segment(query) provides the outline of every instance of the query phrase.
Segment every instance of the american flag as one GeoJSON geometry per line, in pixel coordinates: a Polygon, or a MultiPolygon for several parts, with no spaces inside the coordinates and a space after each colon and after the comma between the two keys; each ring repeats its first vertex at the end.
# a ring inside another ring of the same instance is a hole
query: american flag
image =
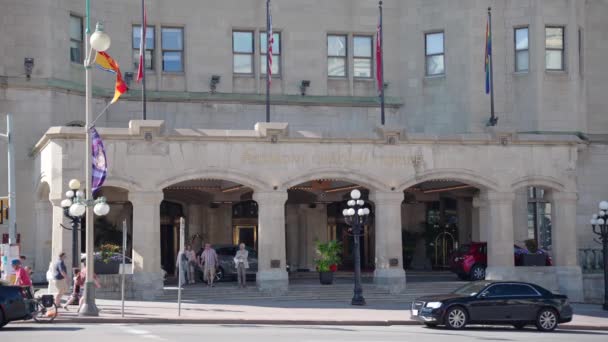
{"type": "MultiPolygon", "coordinates": [[[[145,68],[144,64],[145,54],[146,30],[147,32],[147,15],[145,9],[144,10],[143,19],[143,23],[141,27],[140,40],[139,64],[136,80],[138,83],[144,78],[145,68]]],[[[144,1],[142,0],[142,5],[144,1]]]]}
{"type": "Polygon", "coordinates": [[[273,48],[274,40],[272,25],[272,17],[269,13],[269,22],[267,36],[267,56],[268,60],[267,64],[268,82],[271,83],[272,75],[273,52],[273,48]]]}

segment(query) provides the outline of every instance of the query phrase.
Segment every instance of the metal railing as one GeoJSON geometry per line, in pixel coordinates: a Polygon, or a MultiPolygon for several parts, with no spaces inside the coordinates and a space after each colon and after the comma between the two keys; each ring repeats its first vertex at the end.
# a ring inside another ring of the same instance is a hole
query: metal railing
{"type": "Polygon", "coordinates": [[[586,248],[584,249],[579,249],[579,263],[581,267],[583,272],[589,273],[598,272],[602,272],[605,266],[603,263],[603,253],[602,249],[594,248],[586,248]]]}

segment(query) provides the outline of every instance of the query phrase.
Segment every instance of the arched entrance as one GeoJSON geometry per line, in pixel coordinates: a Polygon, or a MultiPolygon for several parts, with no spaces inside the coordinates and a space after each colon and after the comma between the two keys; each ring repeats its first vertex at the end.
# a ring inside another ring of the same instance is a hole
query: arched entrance
{"type": "Polygon", "coordinates": [[[361,244],[361,250],[362,270],[367,271],[374,271],[374,214],[373,205],[369,200],[369,190],[361,185],[346,180],[334,179],[315,179],[288,188],[288,198],[285,206],[286,228],[286,247],[287,261],[291,272],[304,272],[315,271],[315,246],[317,242],[326,242],[330,240],[337,240],[343,244],[342,263],[338,266],[338,270],[347,271],[352,271],[354,266],[352,250],[352,236],[342,214],[342,210],[348,207],[346,203],[350,198],[350,192],[354,189],[359,189],[362,193],[362,197],[370,208],[371,213],[361,244]]]}
{"type": "Polygon", "coordinates": [[[233,246],[243,242],[250,248],[257,250],[258,222],[258,214],[257,203],[252,200],[253,188],[232,181],[212,178],[200,178],[180,182],[163,188],[164,199],[161,203],[160,213],[161,217],[161,260],[162,268],[170,275],[175,274],[176,264],[176,258],[179,251],[179,218],[184,217],[186,222],[185,233],[185,243],[190,244],[197,254],[202,253],[203,243],[211,243],[221,258],[232,259],[233,246]]]}
{"type": "Polygon", "coordinates": [[[405,189],[402,207],[403,249],[404,268],[414,270],[448,270],[450,265],[450,255],[461,246],[474,241],[481,241],[483,228],[479,218],[479,212],[475,198],[479,196],[480,189],[472,185],[451,179],[436,179],[425,181],[405,189]]]}

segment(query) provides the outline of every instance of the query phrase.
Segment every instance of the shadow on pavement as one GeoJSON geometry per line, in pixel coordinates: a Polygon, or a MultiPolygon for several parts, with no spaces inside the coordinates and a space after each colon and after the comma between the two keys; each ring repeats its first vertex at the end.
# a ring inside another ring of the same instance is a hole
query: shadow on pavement
{"type": "Polygon", "coordinates": [[[2,332],[17,331],[30,331],[45,332],[43,331],[49,332],[53,331],[54,332],[70,332],[83,330],[85,328],[77,327],[67,327],[63,325],[61,326],[58,325],[56,326],[48,324],[43,324],[45,325],[39,324],[41,325],[15,326],[7,326],[1,329],[2,332]]]}

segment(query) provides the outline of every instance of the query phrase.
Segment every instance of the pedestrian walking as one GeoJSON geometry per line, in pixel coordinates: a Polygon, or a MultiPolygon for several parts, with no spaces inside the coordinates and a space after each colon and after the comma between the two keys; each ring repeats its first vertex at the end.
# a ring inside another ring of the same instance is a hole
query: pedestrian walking
{"type": "Polygon", "coordinates": [[[64,294],[68,292],[67,277],[67,271],[64,260],[66,256],[64,252],[61,252],[58,257],[58,260],[54,263],[53,270],[53,280],[55,291],[55,303],[57,307],[61,307],[61,300],[64,294]]]}
{"type": "Polygon", "coordinates": [[[207,243],[203,252],[201,256],[201,265],[204,271],[205,278],[209,287],[214,287],[213,283],[218,265],[218,259],[216,251],[213,249],[209,243],[207,243]]]}
{"type": "Polygon", "coordinates": [[[27,287],[32,297],[34,295],[32,283],[29,272],[22,265],[20,260],[14,259],[11,263],[16,276],[15,278],[14,285],[18,286],[27,287]]]}
{"type": "MultiPolygon", "coordinates": [[[[87,272],[86,265],[86,259],[82,259],[81,262],[83,265],[83,267],[80,273],[81,283],[83,286],[86,282],[86,276],[87,272]]],[[[93,273],[93,280],[97,289],[101,288],[101,285],[98,279],[97,274],[93,273]]],[[[79,302],[79,306],[78,310],[80,313],[80,310],[83,304],[84,304],[85,296],[81,296],[79,302]]],[[[101,309],[98,310],[101,311],[101,309]]]]}
{"type": "Polygon", "coordinates": [[[74,271],[73,286],[72,293],[70,297],[64,306],[64,310],[68,310],[68,305],[79,305],[80,300],[81,296],[81,291],[82,287],[84,284],[84,276],[79,269],[75,269],[74,271]]]}
{"type": "Polygon", "coordinates": [[[197,262],[196,261],[197,259],[196,254],[192,248],[190,244],[186,245],[186,255],[188,262],[188,283],[190,284],[194,284],[195,282],[195,270],[197,262]]]}
{"type": "Polygon", "coordinates": [[[238,283],[239,287],[244,288],[246,287],[246,271],[249,267],[248,258],[248,252],[244,243],[240,243],[238,249],[234,258],[235,265],[237,272],[238,283]]]}

